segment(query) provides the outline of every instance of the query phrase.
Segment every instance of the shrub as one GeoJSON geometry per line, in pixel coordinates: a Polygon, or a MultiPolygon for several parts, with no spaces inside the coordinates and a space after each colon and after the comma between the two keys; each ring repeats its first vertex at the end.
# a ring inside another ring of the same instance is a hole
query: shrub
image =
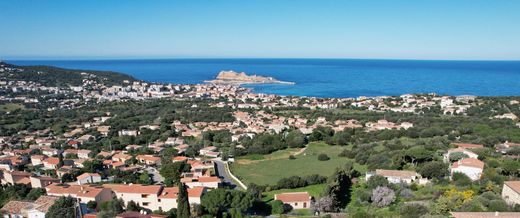
{"type": "Polygon", "coordinates": [[[419,204],[404,204],[400,209],[400,214],[402,218],[418,218],[425,214],[426,214],[429,212],[427,207],[424,206],[419,204]]]}
{"type": "Polygon", "coordinates": [[[381,186],[379,186],[372,191],[372,194],[371,199],[373,204],[379,207],[384,207],[389,205],[395,201],[395,192],[391,189],[387,187],[381,186]]]}
{"type": "Polygon", "coordinates": [[[319,154],[318,156],[318,160],[321,161],[326,161],[331,159],[327,156],[328,155],[321,153],[323,154],[319,154]]]}
{"type": "Polygon", "coordinates": [[[289,160],[293,160],[297,158],[293,155],[290,155],[289,158],[289,160]]]}

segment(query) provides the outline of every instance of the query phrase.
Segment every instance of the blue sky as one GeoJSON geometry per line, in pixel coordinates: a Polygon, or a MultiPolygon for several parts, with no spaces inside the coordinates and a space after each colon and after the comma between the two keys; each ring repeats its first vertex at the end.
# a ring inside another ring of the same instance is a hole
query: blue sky
{"type": "Polygon", "coordinates": [[[145,1],[92,0],[88,1],[53,0],[34,0],[12,1],[6,0],[0,3],[0,59],[127,58],[255,57],[292,58],[372,58],[395,59],[461,59],[520,60],[520,0],[504,0],[352,0],[247,0],[225,1],[210,0],[166,1],[159,0],[145,1]]]}

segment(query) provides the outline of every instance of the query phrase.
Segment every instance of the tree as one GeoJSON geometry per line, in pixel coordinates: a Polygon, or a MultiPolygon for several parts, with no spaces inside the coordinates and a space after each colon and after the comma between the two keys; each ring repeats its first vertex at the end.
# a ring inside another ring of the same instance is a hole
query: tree
{"type": "Polygon", "coordinates": [[[37,199],[41,196],[45,194],[46,194],[46,190],[42,188],[32,188],[30,192],[27,194],[26,199],[29,200],[35,200],[37,199]]]}
{"type": "Polygon", "coordinates": [[[345,167],[336,169],[336,171],[330,179],[330,182],[324,191],[325,195],[331,197],[334,203],[332,209],[336,211],[343,208],[349,203],[350,199],[350,193],[352,184],[351,179],[355,172],[353,169],[352,165],[346,165],[345,167]]]}
{"type": "Polygon", "coordinates": [[[326,196],[319,199],[311,205],[313,211],[318,212],[330,212],[334,210],[333,205],[334,207],[334,203],[333,200],[330,196],[326,196]]]}
{"type": "Polygon", "coordinates": [[[141,208],[137,203],[132,200],[128,202],[126,206],[126,210],[129,211],[140,211],[141,209],[141,208]]]}
{"type": "Polygon", "coordinates": [[[146,171],[139,176],[139,181],[141,184],[150,185],[152,184],[152,179],[149,174],[146,171]]]}
{"type": "Polygon", "coordinates": [[[45,216],[47,218],[75,218],[76,212],[76,204],[75,200],[71,197],[60,197],[48,210],[48,211],[45,216]]]}
{"type": "Polygon", "coordinates": [[[106,201],[100,204],[100,212],[97,217],[102,218],[107,218],[114,217],[118,214],[122,212],[123,212],[124,203],[123,200],[119,199],[111,199],[113,200],[106,201]]]}
{"type": "Polygon", "coordinates": [[[191,214],[190,213],[190,206],[188,200],[188,195],[186,186],[182,183],[180,183],[179,186],[179,193],[177,199],[177,217],[180,218],[189,218],[191,214]]]}
{"type": "Polygon", "coordinates": [[[418,171],[423,177],[427,178],[432,179],[432,178],[441,179],[445,177],[449,174],[448,167],[445,163],[439,161],[435,161],[433,162],[429,162],[424,164],[418,171]]]}
{"type": "Polygon", "coordinates": [[[103,163],[99,160],[93,160],[91,161],[84,161],[83,164],[84,167],[83,168],[86,172],[93,173],[99,172],[103,170],[103,163]]]}
{"type": "Polygon", "coordinates": [[[306,142],[305,135],[299,130],[293,130],[286,136],[285,140],[288,146],[292,148],[302,147],[304,146],[306,142]]]}
{"type": "Polygon", "coordinates": [[[429,212],[428,208],[420,204],[405,204],[401,206],[400,210],[400,214],[402,218],[418,218],[425,214],[426,214],[429,212]]]}
{"type": "Polygon", "coordinates": [[[323,153],[318,155],[318,160],[321,161],[326,161],[330,159],[326,154],[323,153]]]}
{"type": "Polygon", "coordinates": [[[384,177],[379,175],[372,175],[368,180],[366,184],[368,189],[371,190],[379,186],[388,186],[389,184],[388,180],[384,177]]]}
{"type": "Polygon", "coordinates": [[[455,162],[462,159],[470,157],[468,155],[462,152],[452,152],[454,153],[450,153],[449,157],[449,161],[451,162],[455,162]]]}
{"type": "Polygon", "coordinates": [[[395,197],[395,192],[391,189],[387,187],[383,186],[380,186],[375,188],[372,192],[372,194],[371,199],[373,204],[379,207],[384,207],[389,205],[395,201],[396,195],[395,197]]]}
{"type": "Polygon", "coordinates": [[[229,206],[229,202],[231,201],[231,197],[228,192],[227,190],[219,188],[211,191],[202,196],[201,203],[201,204],[205,209],[207,211],[212,215],[216,216],[220,216],[229,206]]]}
{"type": "Polygon", "coordinates": [[[285,204],[281,201],[279,200],[275,200],[270,203],[271,207],[271,213],[274,214],[283,214],[287,212],[285,209],[286,209],[285,204]]]}
{"type": "Polygon", "coordinates": [[[189,165],[183,161],[178,162],[174,162],[170,161],[169,162],[163,163],[159,171],[162,176],[163,176],[165,180],[164,182],[166,186],[172,186],[176,183],[179,183],[182,172],[186,172],[190,170],[190,165],[189,165]]]}
{"type": "Polygon", "coordinates": [[[469,186],[472,184],[472,180],[465,174],[460,172],[454,172],[452,176],[452,179],[456,186],[462,187],[469,186]]]}
{"type": "Polygon", "coordinates": [[[93,210],[97,208],[97,202],[95,201],[88,201],[87,203],[87,207],[88,209],[92,209],[93,210]]]}

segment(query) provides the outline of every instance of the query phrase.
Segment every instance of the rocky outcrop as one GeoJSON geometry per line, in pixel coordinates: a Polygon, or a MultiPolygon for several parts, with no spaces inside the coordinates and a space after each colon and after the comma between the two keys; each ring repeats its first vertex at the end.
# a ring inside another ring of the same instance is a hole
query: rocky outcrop
{"type": "Polygon", "coordinates": [[[255,75],[247,75],[246,73],[242,72],[238,73],[233,71],[221,71],[214,80],[205,81],[206,83],[221,84],[234,84],[238,85],[243,84],[255,84],[259,83],[268,84],[272,83],[289,84],[293,84],[295,83],[282,81],[276,79],[272,77],[267,77],[255,75]]]}

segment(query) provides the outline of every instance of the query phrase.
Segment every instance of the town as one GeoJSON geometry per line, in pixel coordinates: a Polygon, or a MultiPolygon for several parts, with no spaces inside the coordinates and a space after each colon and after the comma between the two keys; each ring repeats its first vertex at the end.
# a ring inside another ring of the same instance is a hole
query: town
{"type": "Polygon", "coordinates": [[[0,142],[2,155],[0,160],[2,191],[0,198],[0,210],[5,217],[45,217],[69,208],[76,217],[248,217],[285,214],[291,216],[370,217],[411,217],[430,216],[477,217],[488,214],[520,217],[520,120],[520,97],[449,96],[432,93],[391,96],[345,98],[302,97],[255,93],[251,89],[229,84],[172,84],[150,83],[123,76],[110,78],[112,74],[87,71],[66,71],[76,77],[62,82],[45,79],[64,69],[24,67],[0,62],[0,142]]]}

